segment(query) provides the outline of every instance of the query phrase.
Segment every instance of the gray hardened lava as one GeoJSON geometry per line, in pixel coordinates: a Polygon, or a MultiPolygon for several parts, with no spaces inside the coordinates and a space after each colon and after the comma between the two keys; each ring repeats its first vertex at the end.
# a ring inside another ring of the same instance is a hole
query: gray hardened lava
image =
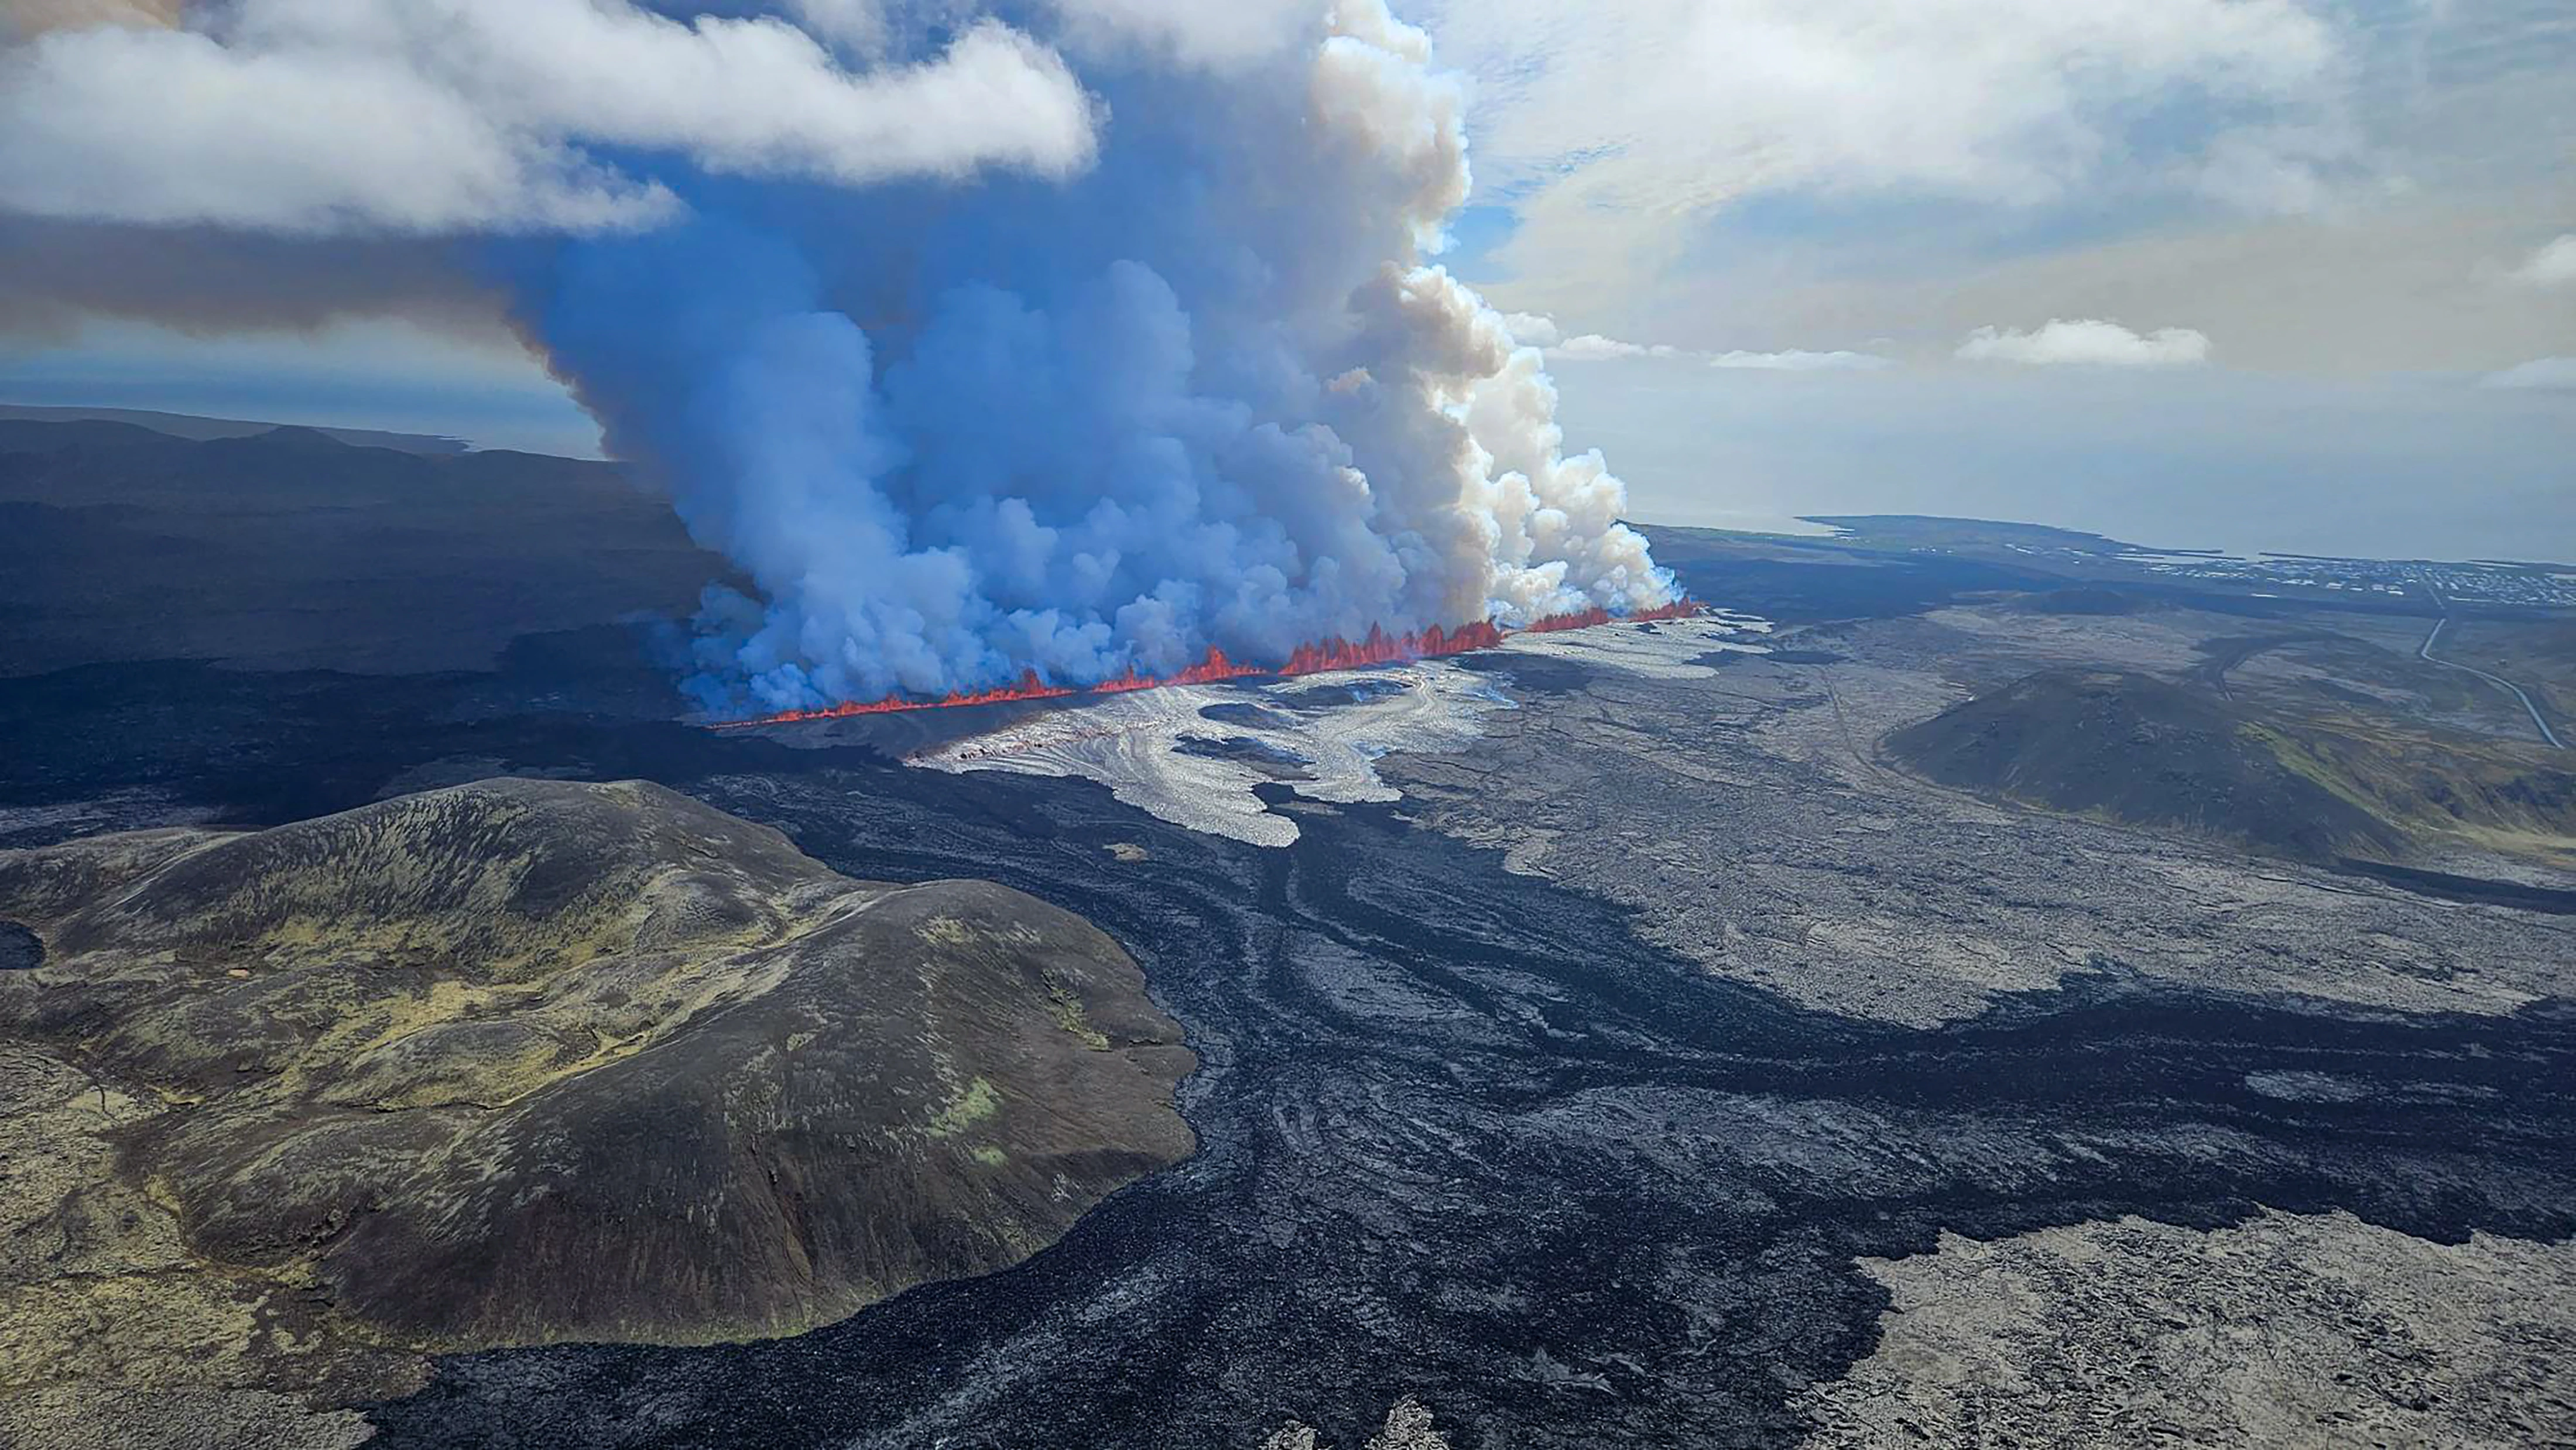
{"type": "Polygon", "coordinates": [[[2020,1002],[1971,1025],[1923,1033],[1801,1011],[1637,946],[1614,907],[1501,873],[1495,860],[1369,809],[1316,821],[1296,849],[1265,853],[1141,824],[1089,788],[1026,781],[979,783],[973,807],[923,815],[875,793],[900,777],[710,778],[699,787],[727,809],[773,822],[839,869],[881,875],[977,867],[1080,909],[1129,944],[1205,1063],[1183,1096],[1202,1151],[1112,1199],[1051,1251],[1001,1276],[927,1288],[795,1341],[700,1351],[568,1348],[448,1360],[423,1396],[376,1411],[386,1445],[1007,1446],[1061,1442],[1240,1448],[1291,1416],[1354,1444],[1398,1396],[1420,1395],[1472,1445],[1771,1445],[1796,1441],[1795,1394],[1869,1352],[1886,1295],[1851,1260],[1926,1251],[1942,1229],[1986,1237],[2128,1213],[2210,1227],[2271,1207],[2334,1208],[2429,1237],[2567,1233],[2575,1025],[2555,1015],[2363,1021],[2105,988],[2020,1002]],[[2245,1084],[2291,1069],[2440,1086],[2393,1106],[2279,1101],[2245,1084]],[[1144,830],[1154,868],[1120,868],[1096,843],[1144,830]]]}
{"type": "Polygon", "coordinates": [[[1622,907],[1504,869],[1502,855],[1406,823],[1407,804],[1302,814],[1297,846],[1267,851],[1160,825],[1087,783],[907,770],[861,748],[814,749],[595,716],[473,714],[455,680],[261,677],[176,666],[50,677],[0,700],[0,745],[26,764],[17,799],[148,788],[252,826],[350,808],[405,773],[465,757],[605,779],[650,778],[767,825],[838,873],[889,882],[988,877],[1084,915],[1129,949],[1202,1062],[1179,1092],[1200,1151],[1110,1197],[1049,1250],[994,1276],[920,1287],[838,1324],[777,1342],[680,1350],[566,1345],[443,1359],[419,1395],[368,1409],[383,1447],[1018,1447],[1053,1444],[1248,1450],[1290,1417],[1357,1445],[1404,1395],[1428,1402],[1461,1447],[1772,1446],[1801,1438],[1800,1394],[1871,1353],[1890,1291],[1854,1260],[1927,1252],[1943,1230],[1981,1239],[2129,1215],[2198,1226],[2328,1208],[2446,1243],[2477,1231],[2552,1238],[2576,1227],[2576,1020],[2553,1006],[2485,1016],[2365,1011],[2201,995],[2132,975],[2085,976],[1928,1031],[1806,1009],[1647,945],[1622,907]],[[2364,1097],[2281,1088],[2324,1081],[2404,1086],[2364,1097]]]}

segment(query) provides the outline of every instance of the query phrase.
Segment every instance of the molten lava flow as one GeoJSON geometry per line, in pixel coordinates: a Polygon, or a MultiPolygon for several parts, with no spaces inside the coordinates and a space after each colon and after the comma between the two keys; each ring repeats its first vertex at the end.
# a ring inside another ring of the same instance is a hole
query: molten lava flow
{"type": "Polygon", "coordinates": [[[1663,621],[1698,616],[1701,606],[1686,600],[1618,617],[1599,607],[1541,619],[1520,630],[1505,630],[1488,619],[1448,630],[1438,626],[1394,636],[1375,626],[1361,642],[1336,637],[1298,646],[1283,665],[1273,668],[1236,662],[1213,646],[1202,661],[1166,677],[1143,676],[1132,671],[1084,689],[1048,684],[1029,671],[1014,685],[982,691],[954,693],[936,700],[888,699],[792,711],[718,724],[716,728],[741,728],[965,706],[1120,693],[1178,685],[1217,683],[1258,678],[1283,678],[1450,656],[1496,648],[1512,633],[1551,633],[1609,624],[1663,621]]]}
{"type": "Polygon", "coordinates": [[[790,711],[743,721],[719,722],[718,728],[732,728],[912,711],[916,710],[1060,698],[1084,693],[1078,689],[1047,684],[1032,671],[1026,672],[1016,684],[977,692],[958,692],[934,701],[910,700],[894,697],[868,702],[846,702],[831,706],[790,711]]]}

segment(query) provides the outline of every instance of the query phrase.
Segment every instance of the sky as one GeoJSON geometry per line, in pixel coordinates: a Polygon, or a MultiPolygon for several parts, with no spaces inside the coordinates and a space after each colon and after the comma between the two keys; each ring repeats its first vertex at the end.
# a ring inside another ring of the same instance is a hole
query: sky
{"type": "MultiPolygon", "coordinates": [[[[1474,178],[1440,261],[1510,315],[1515,338],[1546,351],[1570,445],[1604,450],[1640,521],[1756,526],[1793,515],[1899,511],[2001,517],[2095,529],[2150,544],[2410,556],[2576,558],[2576,7],[2545,0],[1396,0],[1462,76],[1474,178]]],[[[499,61],[480,86],[390,72],[371,94],[419,94],[419,108],[384,146],[422,147],[400,185],[356,202],[388,239],[348,295],[293,235],[346,217],[325,158],[282,236],[205,238],[226,193],[225,155],[194,159],[205,186],[99,237],[93,217],[149,190],[120,178],[116,128],[171,136],[196,92],[85,121],[80,100],[17,84],[0,147],[0,339],[0,400],[161,408],[458,434],[490,446],[595,452],[599,431],[472,286],[428,259],[443,217],[511,215],[533,225],[632,224],[670,203],[649,184],[573,165],[499,61]],[[196,293],[258,294],[287,278],[298,300],[229,312],[196,293]]],[[[611,142],[764,160],[812,147],[803,164],[951,173],[993,159],[1043,173],[1088,165],[1087,140],[1052,64],[1001,41],[940,64],[1063,124],[1000,128],[981,105],[890,105],[884,88],[834,90],[814,73],[668,118],[625,116],[611,142]]],[[[1145,30],[1176,51],[1252,46],[1276,9],[1149,0],[1061,0],[1077,66],[1085,28],[1145,30]]],[[[19,47],[110,10],[176,13],[173,0],[0,0],[19,47]]],[[[808,29],[863,58],[876,17],[864,0],[804,0],[808,29]]],[[[672,70],[668,93],[720,88],[721,75],[672,70]]],[[[324,95],[332,116],[384,110],[324,95]]]]}

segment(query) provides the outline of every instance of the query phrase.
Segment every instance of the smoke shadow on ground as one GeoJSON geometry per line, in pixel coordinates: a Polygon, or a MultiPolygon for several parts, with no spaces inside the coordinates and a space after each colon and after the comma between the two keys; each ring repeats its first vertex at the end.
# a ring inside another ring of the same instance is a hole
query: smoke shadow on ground
{"type": "Polygon", "coordinates": [[[16,921],[0,920],[0,971],[32,970],[42,966],[46,957],[44,945],[34,932],[16,921]]]}

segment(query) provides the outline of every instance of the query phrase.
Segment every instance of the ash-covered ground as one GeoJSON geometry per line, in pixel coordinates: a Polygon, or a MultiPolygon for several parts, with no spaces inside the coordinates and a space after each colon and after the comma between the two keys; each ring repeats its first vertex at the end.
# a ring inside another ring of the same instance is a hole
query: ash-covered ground
{"type": "MultiPolygon", "coordinates": [[[[1859,691],[1846,664],[1768,662],[1649,673],[1568,645],[1479,665],[1513,702],[1471,746],[1376,763],[1401,800],[1308,802],[1286,780],[1256,788],[1299,825],[1294,842],[1264,846],[1163,822],[1091,781],[902,766],[919,739],[807,747],[649,719],[645,683],[561,642],[495,674],[368,678],[149,664],[18,679],[0,699],[16,845],[159,815],[269,824],[456,777],[501,772],[658,780],[784,831],[825,865],[868,880],[992,877],[1088,916],[1130,948],[1203,1062],[1181,1093],[1199,1153],[1111,1198],[1051,1249],[1001,1275],[923,1288],[798,1339],[700,1350],[568,1346],[443,1360],[419,1396],[368,1409],[383,1446],[1253,1446],[1291,1419],[1357,1446],[1410,1396],[1462,1447],[1790,1445],[1850,1422],[1856,1395],[1890,1394],[1881,1345],[1897,1276],[1876,1262],[2132,1216],[2194,1230],[2328,1211],[2437,1243],[2564,1239],[2576,1226],[2576,1041],[2564,918],[2410,897],[2391,887],[2101,827],[2020,816],[1876,777],[1868,700],[1945,699],[1903,668],[1859,691]],[[2237,893],[2278,877],[2353,908],[2365,934],[2474,944],[2451,998],[2319,991],[2254,913],[2166,893],[2167,929],[2200,953],[2177,964],[2153,936],[2108,965],[2060,948],[2142,920],[2158,890],[2121,852],[2182,863],[2237,893]],[[1833,993],[1734,969],[1685,927],[1700,901],[1771,944],[1771,968],[1843,972],[1833,993]],[[1907,940],[1974,942],[1975,973],[1897,950],[1907,940]]],[[[2565,1397],[2519,1406],[2546,1433],[2570,1434],[2565,1397]]],[[[1867,634],[1796,655],[1869,659],[1867,634]]]]}

